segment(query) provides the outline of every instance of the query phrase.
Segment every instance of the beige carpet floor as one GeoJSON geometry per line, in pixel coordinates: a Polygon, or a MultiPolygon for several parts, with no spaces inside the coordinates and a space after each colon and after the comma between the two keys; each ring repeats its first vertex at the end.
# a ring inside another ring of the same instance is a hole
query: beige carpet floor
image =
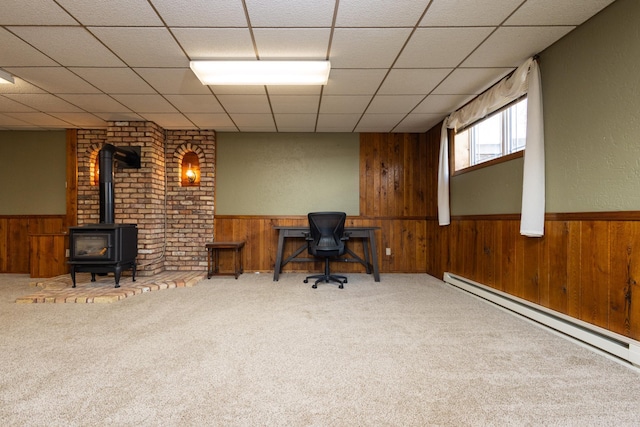
{"type": "Polygon", "coordinates": [[[239,279],[214,277],[189,287],[150,292],[110,304],[15,304],[16,299],[31,292],[28,276],[0,275],[0,426],[277,426],[640,426],[640,375],[637,369],[625,366],[505,312],[429,276],[384,274],[378,284],[365,274],[352,274],[344,290],[326,284],[313,291],[300,274],[284,274],[279,282],[273,282],[270,274],[243,274],[239,279]]]}

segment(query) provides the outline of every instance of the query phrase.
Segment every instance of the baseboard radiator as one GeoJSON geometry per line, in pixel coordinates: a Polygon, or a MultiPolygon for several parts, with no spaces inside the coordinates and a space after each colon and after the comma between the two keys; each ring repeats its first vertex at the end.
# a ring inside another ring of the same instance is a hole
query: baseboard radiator
{"type": "Polygon", "coordinates": [[[454,274],[446,272],[443,280],[449,284],[499,306],[511,312],[529,319],[593,347],[630,364],[640,368],[640,342],[610,331],[541,306],[454,274]]]}

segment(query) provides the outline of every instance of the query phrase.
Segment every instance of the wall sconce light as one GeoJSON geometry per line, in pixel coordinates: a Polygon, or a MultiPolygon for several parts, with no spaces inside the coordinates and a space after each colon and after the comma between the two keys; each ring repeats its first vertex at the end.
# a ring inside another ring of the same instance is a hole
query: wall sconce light
{"type": "Polygon", "coordinates": [[[188,168],[185,174],[189,183],[191,184],[195,183],[195,182],[197,178],[197,174],[192,169],[191,163],[189,163],[188,168]]]}
{"type": "Polygon", "coordinates": [[[15,81],[13,76],[9,73],[3,70],[0,70],[0,84],[15,84],[15,81]]]}
{"type": "Polygon", "coordinates": [[[199,186],[201,176],[200,165],[198,156],[195,152],[191,151],[184,154],[181,161],[181,186],[186,187],[199,186]]]}

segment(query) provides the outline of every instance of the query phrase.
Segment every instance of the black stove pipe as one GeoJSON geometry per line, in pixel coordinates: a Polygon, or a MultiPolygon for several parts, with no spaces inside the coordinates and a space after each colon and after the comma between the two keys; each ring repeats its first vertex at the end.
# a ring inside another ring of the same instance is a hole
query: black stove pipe
{"type": "Polygon", "coordinates": [[[99,152],[99,170],[100,216],[100,223],[111,224],[115,223],[114,212],[114,196],[113,169],[115,160],[121,161],[130,167],[140,168],[140,158],[135,152],[118,148],[110,144],[105,144],[99,152]]]}

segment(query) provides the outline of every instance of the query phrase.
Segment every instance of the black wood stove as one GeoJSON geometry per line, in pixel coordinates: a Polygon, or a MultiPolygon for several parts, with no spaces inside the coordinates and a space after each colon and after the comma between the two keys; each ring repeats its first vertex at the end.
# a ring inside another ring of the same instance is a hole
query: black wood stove
{"type": "Polygon", "coordinates": [[[76,287],[76,272],[91,272],[91,282],[95,281],[96,274],[107,274],[113,272],[115,276],[115,287],[118,288],[122,271],[131,269],[134,282],[136,273],[137,243],[138,230],[136,224],[114,224],[113,164],[116,159],[129,167],[140,168],[140,158],[137,152],[130,149],[123,149],[107,144],[99,151],[100,185],[100,223],[80,226],[70,227],[69,234],[70,254],[69,263],[73,287],[76,287]]]}

